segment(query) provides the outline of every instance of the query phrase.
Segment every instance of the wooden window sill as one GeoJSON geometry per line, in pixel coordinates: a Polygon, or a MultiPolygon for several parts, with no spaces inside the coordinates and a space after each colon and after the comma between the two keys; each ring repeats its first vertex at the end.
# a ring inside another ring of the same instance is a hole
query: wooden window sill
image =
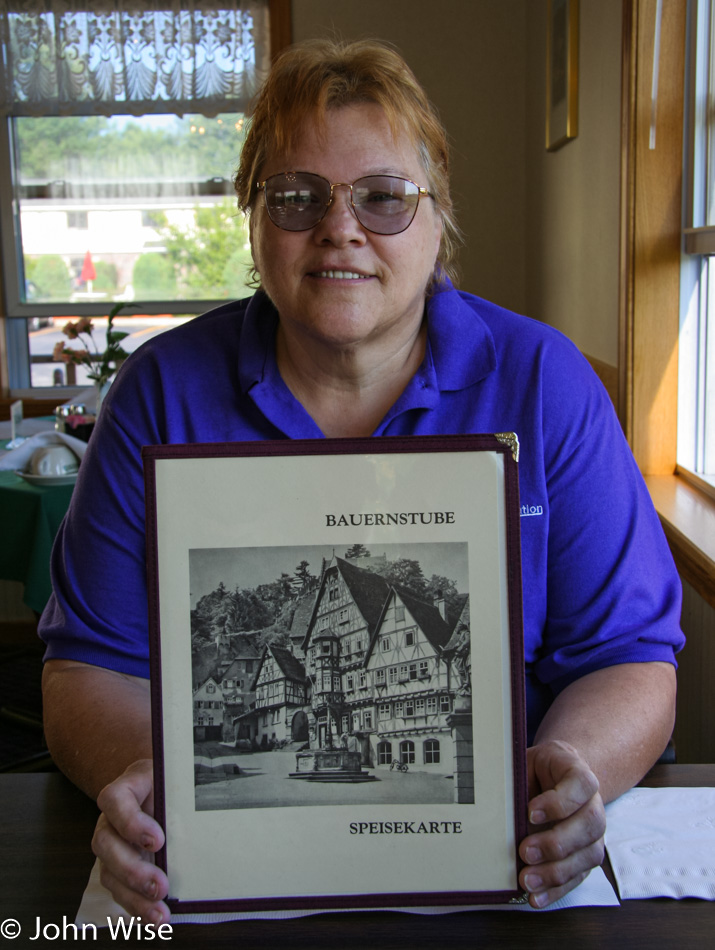
{"type": "Polygon", "coordinates": [[[708,604],[715,608],[715,501],[677,475],[646,475],[645,481],[662,524],[681,577],[689,583],[708,604]]]}

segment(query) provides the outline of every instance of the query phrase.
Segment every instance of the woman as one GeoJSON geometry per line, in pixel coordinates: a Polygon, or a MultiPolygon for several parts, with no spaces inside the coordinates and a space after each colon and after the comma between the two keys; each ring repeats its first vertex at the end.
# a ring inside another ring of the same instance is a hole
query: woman
{"type": "Polygon", "coordinates": [[[449,279],[457,231],[452,220],[445,135],[418,83],[398,55],[379,44],[318,42],[294,48],[279,59],[258,99],[236,180],[239,205],[249,213],[253,258],[262,289],[247,301],[228,304],[146,345],[127,362],[104,407],[53,557],[55,592],[41,624],[47,650],[45,697],[48,742],[59,767],[98,801],[102,811],[94,841],[105,884],[128,910],[156,923],[168,919],[166,877],[148,859],[164,840],[152,814],[141,445],[173,442],[516,430],[522,440],[521,497],[537,515],[524,521],[522,549],[529,722],[533,743],[528,752],[531,833],[519,845],[525,866],[519,878],[534,907],[545,906],[579,883],[603,859],[604,804],[638,781],[663,750],[671,733],[674,713],[674,650],[680,647],[678,582],[654,512],[604,392],[573,347],[556,332],[454,289],[449,279]]]}

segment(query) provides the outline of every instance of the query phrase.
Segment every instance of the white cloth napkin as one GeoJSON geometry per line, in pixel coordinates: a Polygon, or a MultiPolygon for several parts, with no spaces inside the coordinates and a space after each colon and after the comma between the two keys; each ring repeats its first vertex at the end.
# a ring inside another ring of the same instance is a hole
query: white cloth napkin
{"type": "MultiPolygon", "coordinates": [[[[379,909],[422,914],[441,914],[472,910],[516,910],[537,913],[577,906],[618,906],[620,902],[601,868],[593,870],[583,883],[564,897],[543,910],[534,910],[529,904],[513,904],[437,907],[383,908],[379,909]]],[[[108,917],[111,922],[123,917],[128,923],[131,918],[112,898],[99,880],[99,863],[95,862],[75,920],[77,926],[91,923],[98,927],[108,927],[108,917]]],[[[172,924],[190,923],[203,924],[256,919],[288,919],[326,912],[316,909],[277,911],[254,912],[174,914],[171,919],[172,924]]]]}
{"type": "Polygon", "coordinates": [[[35,450],[43,446],[53,444],[63,444],[69,447],[81,460],[87,448],[87,444],[80,439],[54,430],[48,430],[36,434],[27,439],[17,448],[4,452],[0,452],[0,470],[27,471],[29,468],[30,460],[35,450]]]}
{"type": "Polygon", "coordinates": [[[715,788],[649,788],[639,787],[631,790],[607,806],[606,846],[622,900],[658,897],[691,897],[715,900],[715,788]]]}

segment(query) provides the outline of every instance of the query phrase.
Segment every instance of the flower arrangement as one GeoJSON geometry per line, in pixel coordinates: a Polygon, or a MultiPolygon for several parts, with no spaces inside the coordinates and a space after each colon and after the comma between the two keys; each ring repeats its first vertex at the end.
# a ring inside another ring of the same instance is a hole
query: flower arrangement
{"type": "Polygon", "coordinates": [[[123,307],[120,303],[109,312],[106,339],[106,348],[100,352],[92,335],[93,325],[91,318],[83,317],[75,322],[68,322],[63,328],[64,335],[70,339],[82,342],[86,339],[91,348],[74,349],[62,341],[56,344],[53,351],[53,360],[67,364],[84,365],[89,369],[88,377],[95,382],[98,392],[109,381],[129,354],[121,346],[121,341],[129,335],[125,332],[113,330],[113,320],[123,307]]]}

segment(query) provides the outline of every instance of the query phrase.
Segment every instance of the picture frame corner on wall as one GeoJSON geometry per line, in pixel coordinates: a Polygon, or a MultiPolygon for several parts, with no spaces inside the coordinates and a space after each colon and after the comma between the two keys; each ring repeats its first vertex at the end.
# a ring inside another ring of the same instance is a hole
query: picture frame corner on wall
{"type": "Polygon", "coordinates": [[[578,136],[579,116],[579,0],[548,0],[547,12],[546,61],[546,110],[545,143],[547,151],[556,151],[578,136]]]}

